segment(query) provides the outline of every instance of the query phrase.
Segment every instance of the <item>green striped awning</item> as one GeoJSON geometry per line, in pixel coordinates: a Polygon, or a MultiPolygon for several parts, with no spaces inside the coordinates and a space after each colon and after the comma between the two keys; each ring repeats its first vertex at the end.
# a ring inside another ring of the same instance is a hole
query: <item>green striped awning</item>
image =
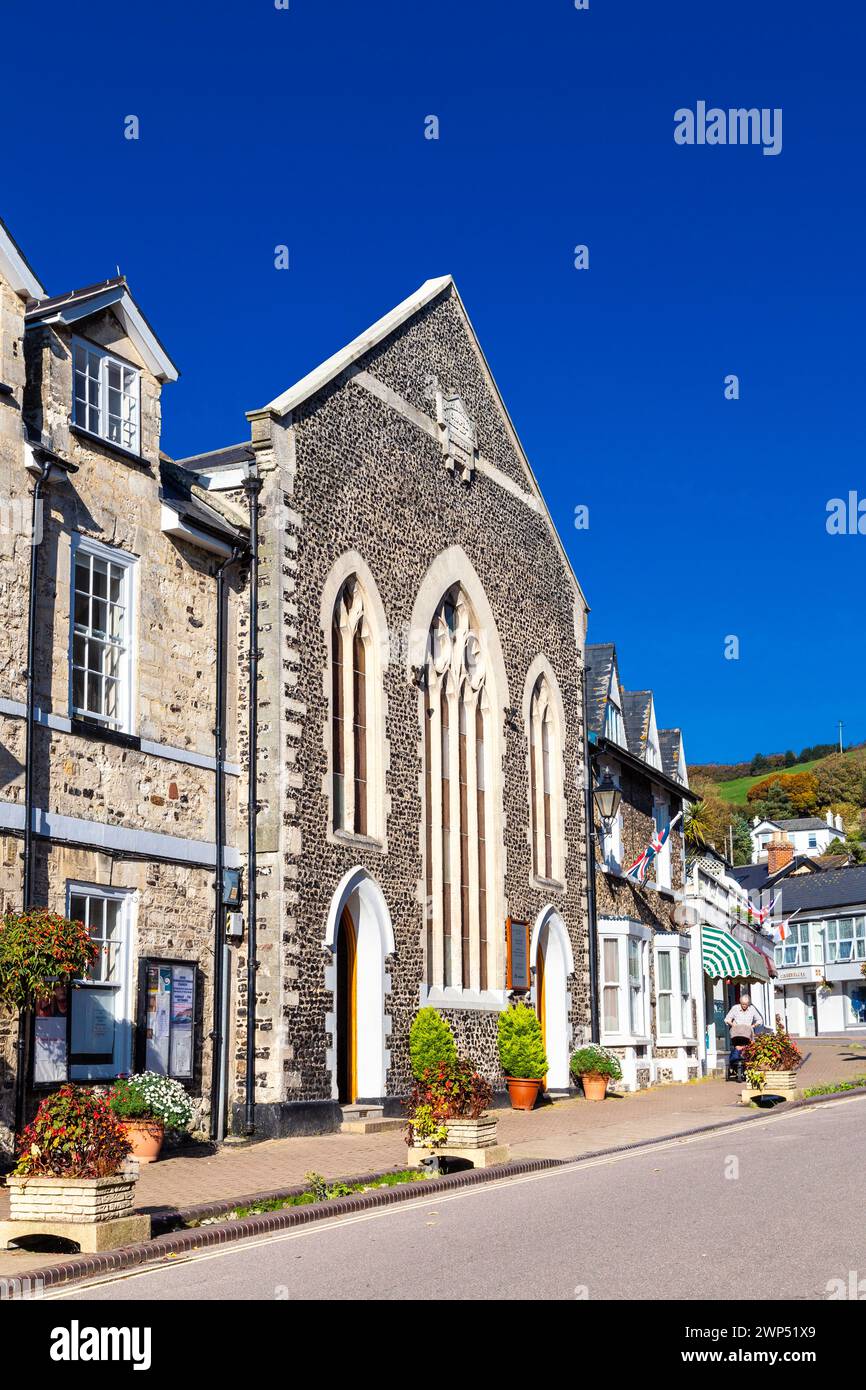
{"type": "Polygon", "coordinates": [[[745,944],[738,941],[728,932],[722,929],[704,925],[702,931],[703,968],[709,979],[736,979],[765,981],[770,977],[766,959],[757,951],[745,944]]]}

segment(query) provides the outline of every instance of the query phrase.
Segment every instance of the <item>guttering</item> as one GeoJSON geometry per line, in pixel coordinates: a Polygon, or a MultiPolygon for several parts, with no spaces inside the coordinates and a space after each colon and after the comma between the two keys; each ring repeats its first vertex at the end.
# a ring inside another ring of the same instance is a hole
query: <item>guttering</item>
{"type": "Polygon", "coordinates": [[[255,1043],[257,976],[257,844],[257,695],[259,651],[258,646],[258,540],[259,498],[262,482],[253,464],[243,483],[249,506],[250,556],[249,588],[248,717],[248,906],[245,1097],[244,1132],[248,1137],[255,1133],[255,1043]]]}
{"type": "Polygon", "coordinates": [[[695,802],[700,800],[699,795],[688,787],[672,778],[662,770],[646,762],[618,744],[600,735],[595,741],[595,746],[599,751],[607,754],[680,800],[695,802]]]}
{"type": "MultiPolygon", "coordinates": [[[[38,561],[39,548],[42,537],[42,494],[56,468],[63,474],[77,471],[76,467],[61,460],[51,451],[25,441],[25,455],[31,455],[25,467],[35,480],[32,495],[27,636],[25,720],[24,821],[22,911],[33,905],[33,849],[34,843],[33,820],[33,772],[35,713],[35,661],[38,561]]],[[[19,1013],[16,1058],[15,1129],[19,1134],[23,1128],[26,1088],[27,1042],[29,1010],[23,1007],[19,1013]]]]}
{"type": "Polygon", "coordinates": [[[225,703],[226,673],[225,662],[226,572],[244,553],[240,547],[235,547],[219,566],[216,574],[217,588],[216,637],[216,704],[214,738],[215,772],[215,844],[216,848],[213,962],[213,1008],[210,1136],[219,1142],[224,1138],[225,1118],[222,1099],[225,1070],[224,999],[225,910],[224,895],[225,787],[225,703]]]}

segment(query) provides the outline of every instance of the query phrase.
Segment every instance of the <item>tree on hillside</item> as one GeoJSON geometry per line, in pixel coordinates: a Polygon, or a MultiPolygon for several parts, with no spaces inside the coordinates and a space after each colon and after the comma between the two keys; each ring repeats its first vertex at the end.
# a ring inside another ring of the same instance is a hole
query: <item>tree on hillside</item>
{"type": "Polygon", "coordinates": [[[750,863],[752,858],[752,851],[751,830],[747,817],[741,813],[736,813],[732,819],[733,861],[734,865],[742,865],[750,863]]]}
{"type": "Polygon", "coordinates": [[[772,781],[766,789],[763,798],[752,798],[751,791],[748,795],[749,802],[756,815],[761,818],[775,821],[794,818],[796,814],[795,809],[790,797],[781,784],[781,778],[772,781]]]}
{"type": "Polygon", "coordinates": [[[836,754],[827,758],[816,767],[815,772],[819,804],[823,805],[837,801],[861,804],[864,787],[864,770],[862,762],[855,757],[836,754]]]}
{"type": "Polygon", "coordinates": [[[768,769],[770,765],[766,756],[761,753],[756,753],[751,762],[750,767],[750,775],[756,775],[768,769]]]}
{"type": "MultiPolygon", "coordinates": [[[[775,789],[779,789],[786,799],[786,803],[791,807],[790,816],[805,816],[813,813],[818,803],[818,784],[816,776],[812,773],[775,773],[753,785],[747,792],[747,800],[750,805],[757,803],[765,803],[775,789]]],[[[777,814],[769,818],[779,819],[777,814]]]]}
{"type": "Polygon", "coordinates": [[[793,750],[788,749],[784,755],[784,760],[785,766],[789,768],[797,764],[797,757],[793,750]]]}

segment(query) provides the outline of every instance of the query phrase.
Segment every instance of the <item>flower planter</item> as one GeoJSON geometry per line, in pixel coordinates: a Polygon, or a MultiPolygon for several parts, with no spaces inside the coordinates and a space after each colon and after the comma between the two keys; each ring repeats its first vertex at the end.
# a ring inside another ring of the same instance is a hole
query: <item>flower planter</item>
{"type": "Polygon", "coordinates": [[[763,1091],[777,1093],[790,1093],[796,1091],[797,1071],[765,1071],[764,1078],[763,1091]]]}
{"type": "Polygon", "coordinates": [[[164,1140],[165,1128],[162,1121],[143,1119],[120,1120],[122,1127],[131,1146],[131,1154],[142,1163],[150,1163],[158,1159],[164,1140]]]}
{"type": "Polygon", "coordinates": [[[0,1251],[27,1236],[48,1235],[65,1239],[78,1245],[81,1251],[93,1253],[150,1239],[151,1217],[133,1212],[136,1177],[126,1171],[113,1176],[93,1179],[45,1176],[23,1177],[11,1176],[8,1181],[10,1219],[0,1223],[0,1251]]]}
{"type": "Polygon", "coordinates": [[[534,1079],[506,1077],[507,1086],[513,1110],[531,1111],[534,1107],[542,1084],[542,1078],[534,1079]]]}
{"type": "Polygon", "coordinates": [[[485,1114],[477,1118],[460,1117],[446,1122],[447,1132],[446,1147],[462,1149],[491,1147],[497,1143],[497,1120],[493,1115],[485,1114]]]}
{"type": "Polygon", "coordinates": [[[593,1073],[585,1073],[580,1076],[585,1099],[589,1101],[603,1101],[606,1096],[609,1078],[605,1074],[593,1073]]]}

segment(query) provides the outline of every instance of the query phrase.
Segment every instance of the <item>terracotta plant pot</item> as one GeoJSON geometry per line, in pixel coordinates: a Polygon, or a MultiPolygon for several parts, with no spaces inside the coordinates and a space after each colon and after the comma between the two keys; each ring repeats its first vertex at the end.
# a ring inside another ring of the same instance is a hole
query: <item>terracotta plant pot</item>
{"type": "Polygon", "coordinates": [[[142,1163],[149,1163],[158,1160],[164,1138],[164,1123],[156,1120],[136,1119],[121,1121],[121,1125],[131,1145],[131,1154],[142,1163]]]}
{"type": "Polygon", "coordinates": [[[608,1082],[608,1076],[596,1073],[583,1073],[581,1079],[585,1099],[592,1101],[603,1101],[606,1097],[608,1082]]]}
{"type": "Polygon", "coordinates": [[[541,1078],[535,1079],[530,1079],[506,1077],[507,1085],[513,1109],[531,1111],[535,1105],[542,1083],[541,1078]]]}

